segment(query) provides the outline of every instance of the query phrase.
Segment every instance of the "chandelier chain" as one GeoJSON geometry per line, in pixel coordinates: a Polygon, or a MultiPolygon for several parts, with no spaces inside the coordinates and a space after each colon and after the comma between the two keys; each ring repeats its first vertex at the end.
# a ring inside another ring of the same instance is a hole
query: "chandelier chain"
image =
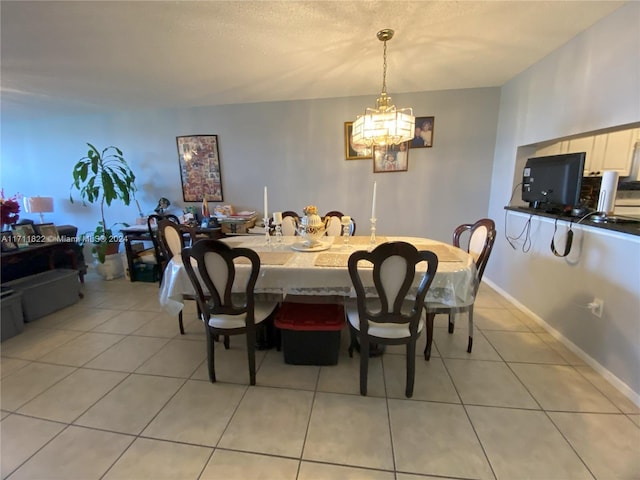
{"type": "Polygon", "coordinates": [[[383,76],[382,89],[382,93],[386,94],[386,83],[387,61],[387,42],[386,39],[383,43],[383,76]]]}

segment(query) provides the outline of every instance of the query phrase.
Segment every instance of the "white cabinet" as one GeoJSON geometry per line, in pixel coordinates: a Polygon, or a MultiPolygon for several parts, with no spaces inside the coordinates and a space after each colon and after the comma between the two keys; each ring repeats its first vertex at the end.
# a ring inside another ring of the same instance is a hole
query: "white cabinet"
{"type": "Polygon", "coordinates": [[[582,137],[569,140],[567,153],[582,152],[586,152],[584,176],[602,176],[604,170],[613,170],[618,172],[620,176],[628,176],[630,172],[634,147],[637,140],[639,129],[629,129],[586,137],[582,137]]]}
{"type": "Polygon", "coordinates": [[[536,156],[545,156],[556,155],[564,153],[567,153],[568,145],[568,141],[558,141],[558,142],[536,149],[536,156]]]}

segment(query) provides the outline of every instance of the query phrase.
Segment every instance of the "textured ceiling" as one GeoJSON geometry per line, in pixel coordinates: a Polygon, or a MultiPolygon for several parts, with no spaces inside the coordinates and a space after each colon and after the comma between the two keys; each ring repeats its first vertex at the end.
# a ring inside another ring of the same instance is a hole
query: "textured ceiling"
{"type": "Polygon", "coordinates": [[[500,86],[624,3],[609,1],[318,1],[161,1],[43,1],[4,1],[0,2],[1,77],[1,110],[3,122],[51,114],[70,114],[148,108],[179,107],[379,94],[382,81],[382,45],[375,33],[382,28],[394,28],[397,34],[388,44],[388,93],[495,86],[500,86]]]}

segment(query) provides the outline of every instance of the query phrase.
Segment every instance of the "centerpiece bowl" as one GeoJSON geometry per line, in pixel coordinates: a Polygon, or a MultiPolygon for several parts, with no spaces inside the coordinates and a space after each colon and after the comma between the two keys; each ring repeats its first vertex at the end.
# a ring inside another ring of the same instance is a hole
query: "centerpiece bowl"
{"type": "Polygon", "coordinates": [[[326,229],[326,224],[317,213],[317,208],[313,206],[307,206],[304,210],[305,215],[301,219],[301,223],[299,226],[297,231],[300,236],[304,238],[303,244],[308,248],[315,247],[321,244],[320,239],[325,235],[326,229]]]}

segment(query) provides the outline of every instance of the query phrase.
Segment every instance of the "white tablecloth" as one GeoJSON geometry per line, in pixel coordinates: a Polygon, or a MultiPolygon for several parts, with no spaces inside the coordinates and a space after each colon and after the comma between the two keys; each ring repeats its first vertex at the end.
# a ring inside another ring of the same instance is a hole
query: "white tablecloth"
{"type": "MultiPolygon", "coordinates": [[[[352,283],[346,266],[317,266],[316,261],[321,254],[332,253],[346,255],[358,249],[368,249],[369,245],[352,240],[349,249],[344,246],[342,237],[326,237],[321,241],[330,243],[331,247],[327,250],[315,252],[302,252],[292,250],[292,245],[299,245],[301,237],[283,237],[283,244],[276,244],[273,236],[271,246],[266,245],[264,237],[260,236],[246,236],[223,239],[232,246],[250,248],[258,252],[292,252],[284,265],[275,265],[262,263],[255,289],[256,293],[264,293],[314,295],[353,295],[352,283]]],[[[411,243],[422,249],[429,249],[430,245],[437,249],[448,249],[447,261],[440,260],[435,278],[427,294],[426,301],[436,301],[454,307],[461,307],[473,303],[477,278],[475,264],[471,256],[462,250],[438,241],[415,237],[397,237],[387,236],[385,241],[403,241],[411,243]]],[[[181,256],[175,256],[169,263],[164,273],[159,295],[160,304],[167,313],[176,315],[183,309],[183,294],[194,295],[194,290],[183,266],[181,256]]],[[[236,266],[236,284],[245,285],[250,265],[241,264],[236,266]]]]}

